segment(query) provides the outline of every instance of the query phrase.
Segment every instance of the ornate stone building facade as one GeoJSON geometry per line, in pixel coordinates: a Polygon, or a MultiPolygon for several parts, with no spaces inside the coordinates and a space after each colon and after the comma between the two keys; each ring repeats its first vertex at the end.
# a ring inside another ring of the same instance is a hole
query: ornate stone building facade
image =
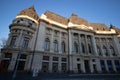
{"type": "Polygon", "coordinates": [[[120,30],[115,27],[111,24],[109,29],[105,24],[93,23],[91,23],[83,19],[78,17],[76,14],[72,14],[69,18],[66,18],[49,11],[47,11],[39,17],[34,9],[34,6],[29,8],[21,11],[16,17],[10,25],[9,27],[10,31],[9,37],[6,46],[2,48],[1,69],[4,69],[8,71],[14,71],[14,70],[17,65],[17,70],[20,71],[34,71],[34,70],[38,72],[51,72],[49,73],[58,72],[63,73],[69,71],[76,73],[112,73],[114,72],[119,73],[120,71],[120,30]]]}

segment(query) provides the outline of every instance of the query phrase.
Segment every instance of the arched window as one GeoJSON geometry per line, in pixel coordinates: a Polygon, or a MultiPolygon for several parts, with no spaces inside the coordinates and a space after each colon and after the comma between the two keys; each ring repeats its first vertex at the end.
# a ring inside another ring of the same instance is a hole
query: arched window
{"type": "Polygon", "coordinates": [[[81,43],[82,51],[82,53],[85,53],[85,48],[83,43],[81,43]]]}
{"type": "Polygon", "coordinates": [[[58,44],[57,40],[54,40],[53,45],[54,52],[57,52],[58,50],[58,44]]]}
{"type": "Polygon", "coordinates": [[[93,52],[91,51],[91,47],[89,43],[88,45],[89,53],[93,52]]]}
{"type": "Polygon", "coordinates": [[[78,45],[75,41],[74,43],[74,50],[77,54],[78,52],[78,45]]]}
{"type": "Polygon", "coordinates": [[[47,37],[45,40],[45,45],[44,49],[48,51],[49,49],[50,51],[50,41],[47,37]]]}
{"type": "Polygon", "coordinates": [[[101,51],[99,46],[97,46],[97,51],[99,55],[101,55],[101,51]]]}
{"type": "Polygon", "coordinates": [[[64,54],[65,51],[65,42],[62,42],[61,45],[61,49],[64,54]]]}
{"type": "Polygon", "coordinates": [[[113,47],[111,45],[110,48],[110,53],[114,56],[115,56],[115,52],[113,47]]]}
{"type": "Polygon", "coordinates": [[[108,55],[107,49],[104,45],[103,47],[103,52],[107,57],[108,55]]]}

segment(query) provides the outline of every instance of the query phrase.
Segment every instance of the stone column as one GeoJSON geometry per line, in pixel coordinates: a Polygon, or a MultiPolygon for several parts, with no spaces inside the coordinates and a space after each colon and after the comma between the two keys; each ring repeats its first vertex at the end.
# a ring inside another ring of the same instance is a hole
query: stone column
{"type": "Polygon", "coordinates": [[[81,40],[80,34],[78,34],[78,38],[79,46],[79,54],[82,54],[82,51],[81,40]]]}
{"type": "Polygon", "coordinates": [[[88,49],[89,51],[88,46],[87,35],[85,35],[85,42],[86,50],[85,50],[87,55],[89,55],[89,53],[88,49]]]}
{"type": "Polygon", "coordinates": [[[93,36],[91,36],[92,45],[93,47],[93,51],[95,55],[98,55],[96,45],[95,37],[93,36]]]}

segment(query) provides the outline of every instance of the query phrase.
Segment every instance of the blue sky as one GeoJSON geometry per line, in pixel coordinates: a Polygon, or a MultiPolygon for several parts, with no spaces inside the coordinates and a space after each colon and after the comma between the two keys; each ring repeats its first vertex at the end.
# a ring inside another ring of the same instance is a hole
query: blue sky
{"type": "Polygon", "coordinates": [[[120,28],[120,0],[1,0],[0,5],[0,39],[3,38],[7,38],[9,33],[9,25],[10,25],[12,21],[19,12],[24,9],[27,8],[31,7],[33,4],[39,16],[47,10],[51,11],[67,18],[69,18],[72,13],[74,13],[78,15],[78,16],[87,20],[90,22],[97,23],[105,23],[108,27],[110,23],[111,23],[117,27],[120,28]]]}

